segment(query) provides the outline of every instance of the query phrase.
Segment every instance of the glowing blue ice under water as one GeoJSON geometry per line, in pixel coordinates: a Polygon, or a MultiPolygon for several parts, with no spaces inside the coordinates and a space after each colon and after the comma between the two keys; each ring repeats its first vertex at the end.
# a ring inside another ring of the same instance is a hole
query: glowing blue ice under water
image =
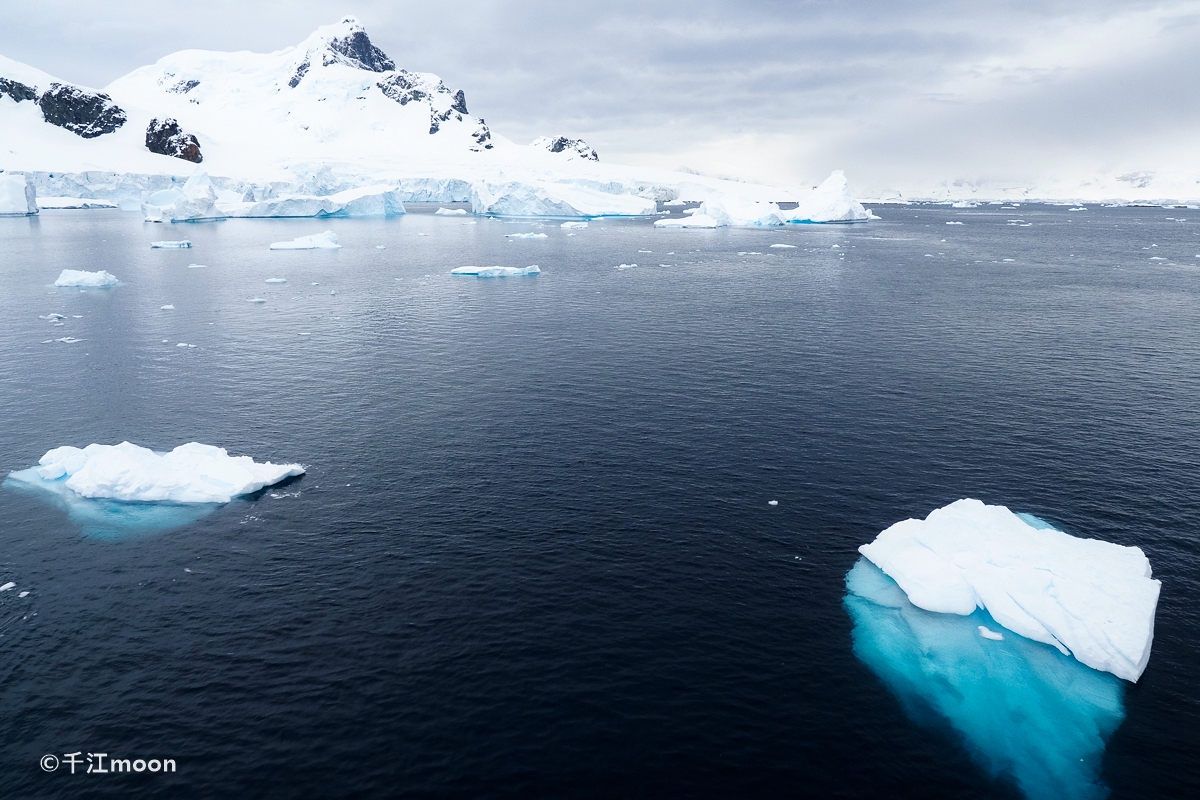
{"type": "Polygon", "coordinates": [[[66,486],[66,477],[51,481],[41,479],[35,468],[10,473],[3,483],[3,487],[36,495],[65,510],[70,520],[81,528],[83,535],[93,538],[116,540],[151,534],[190,524],[213,512],[220,504],[183,504],[152,502],[129,502],[107,499],[91,499],[80,496],[66,486]]]}
{"type": "Polygon", "coordinates": [[[890,688],[912,720],[927,727],[946,722],[961,735],[974,760],[993,777],[1010,777],[1028,798],[1080,800],[1106,797],[1108,790],[1098,777],[1106,742],[1123,720],[1123,682],[1114,676],[1090,668],[1050,646],[1028,640],[1000,627],[984,610],[968,616],[927,612],[911,604],[896,582],[863,557],[847,574],[845,604],[854,621],[853,638],[855,654],[890,688]],[[978,630],[981,625],[1004,634],[1002,642],[983,638],[978,630]]]}

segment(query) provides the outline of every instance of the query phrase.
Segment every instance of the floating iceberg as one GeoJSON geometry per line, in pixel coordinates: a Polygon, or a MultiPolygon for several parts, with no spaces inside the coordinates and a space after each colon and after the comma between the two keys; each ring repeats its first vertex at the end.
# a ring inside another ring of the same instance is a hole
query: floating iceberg
{"type": "Polygon", "coordinates": [[[190,240],[179,240],[177,241],[162,241],[152,242],[150,246],[153,249],[173,249],[178,248],[182,249],[191,248],[192,244],[190,240]]]}
{"type": "Polygon", "coordinates": [[[52,449],[39,460],[39,466],[22,472],[32,472],[43,482],[58,482],[83,498],[119,500],[123,502],[228,503],[233,497],[250,493],[306,472],[300,464],[259,463],[246,456],[230,457],[224,449],[194,442],[182,445],[167,453],[160,453],[126,442],[116,445],[92,444],[82,449],[69,446],[52,449]]]}
{"type": "Polygon", "coordinates": [[[498,266],[479,267],[475,266],[465,266],[452,269],[450,274],[456,276],[469,276],[486,278],[537,275],[541,273],[537,264],[522,268],[498,266]]]}
{"type": "Polygon", "coordinates": [[[769,247],[773,249],[794,249],[798,247],[797,245],[776,243],[777,244],[771,244],[769,247]]]}
{"type": "Polygon", "coordinates": [[[944,721],[958,732],[971,755],[993,778],[1010,776],[1027,796],[1036,800],[1099,800],[1108,794],[1099,777],[1106,742],[1124,719],[1123,684],[1117,677],[1091,669],[1048,646],[1019,636],[981,635],[997,624],[986,611],[978,610],[967,616],[929,612],[913,606],[897,584],[866,559],[860,559],[847,575],[845,605],[855,624],[852,633],[854,652],[895,695],[911,720],[930,728],[944,721]]]}
{"type": "Polygon", "coordinates": [[[272,243],[269,249],[276,250],[340,249],[336,234],[328,230],[322,233],[296,238],[290,241],[272,243]]]}
{"type": "Polygon", "coordinates": [[[287,283],[287,278],[267,278],[264,282],[268,284],[280,284],[287,283]]]}
{"type": "Polygon", "coordinates": [[[588,228],[588,222],[584,221],[568,221],[563,223],[559,226],[564,229],[581,229],[588,228]]]}
{"type": "Polygon", "coordinates": [[[0,216],[24,216],[35,215],[39,213],[35,187],[24,175],[5,172],[0,172],[0,216]]]}
{"type": "Polygon", "coordinates": [[[347,190],[326,196],[319,196],[291,194],[265,200],[228,203],[218,202],[217,207],[222,217],[250,218],[398,216],[406,213],[403,203],[403,191],[389,185],[375,185],[347,190]]]}
{"type": "Polygon", "coordinates": [[[724,195],[719,198],[705,201],[692,216],[692,221],[701,216],[706,216],[716,221],[719,226],[776,226],[784,224],[784,214],[775,203],[754,201],[730,195],[724,195]]]}
{"type": "Polygon", "coordinates": [[[1074,537],[1052,528],[1036,518],[1015,514],[1003,506],[988,506],[977,500],[963,499],[931,512],[925,520],[908,519],[893,525],[858,550],[897,582],[914,605],[933,612],[970,616],[976,609],[986,609],[998,624],[1026,638],[1051,645],[1091,667],[1136,682],[1147,665],[1151,649],[1155,611],[1161,584],[1152,578],[1150,564],[1139,548],[1074,537]]]}
{"type": "Polygon", "coordinates": [[[76,270],[64,269],[53,286],[64,287],[99,288],[104,288],[118,285],[119,281],[115,276],[103,270],[92,272],[76,270]]]}
{"type": "Polygon", "coordinates": [[[505,234],[506,238],[513,239],[542,239],[547,238],[547,234],[541,233],[526,232],[524,233],[505,234]]]}
{"type": "Polygon", "coordinates": [[[465,209],[451,209],[440,207],[434,213],[441,216],[460,216],[469,214],[465,209]]]}
{"type": "Polygon", "coordinates": [[[38,197],[35,202],[40,209],[59,210],[111,209],[120,208],[118,203],[105,200],[86,198],[64,197],[38,197]]]}
{"type": "Polygon", "coordinates": [[[683,218],[667,219],[659,220],[654,223],[654,227],[659,228],[716,228],[722,226],[717,220],[704,214],[695,214],[683,218]]]}
{"type": "Polygon", "coordinates": [[[656,201],[631,194],[619,194],[601,190],[592,186],[569,182],[494,182],[480,179],[472,185],[471,203],[475,214],[514,217],[589,217],[612,216],[648,216],[656,213],[656,201]]]}
{"type": "Polygon", "coordinates": [[[864,222],[876,217],[864,208],[849,192],[848,183],[843,172],[837,169],[809,195],[799,202],[798,207],[791,211],[782,212],[784,221],[790,223],[841,223],[864,222]]]}
{"type": "Polygon", "coordinates": [[[174,187],[155,192],[149,195],[141,205],[145,221],[156,222],[199,221],[220,219],[224,216],[215,206],[217,198],[216,190],[206,172],[199,171],[187,180],[182,188],[174,187]]]}

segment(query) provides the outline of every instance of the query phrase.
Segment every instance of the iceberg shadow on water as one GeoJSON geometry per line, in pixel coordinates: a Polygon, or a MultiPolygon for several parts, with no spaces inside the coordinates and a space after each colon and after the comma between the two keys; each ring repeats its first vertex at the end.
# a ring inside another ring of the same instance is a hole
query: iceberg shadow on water
{"type": "Polygon", "coordinates": [[[104,498],[85,498],[67,487],[65,479],[45,480],[38,475],[36,467],[10,473],[3,483],[3,487],[46,500],[65,511],[70,521],[79,527],[85,537],[114,541],[154,534],[191,524],[209,515],[223,504],[218,503],[186,504],[163,502],[124,501],[104,498]]]}
{"type": "Polygon", "coordinates": [[[852,635],[855,655],[874,672],[897,698],[911,720],[926,727],[951,727],[960,737],[973,758],[991,777],[1011,780],[1031,800],[1087,800],[1108,796],[1099,774],[1107,741],[1124,719],[1123,682],[1113,675],[1090,668],[1052,647],[1004,630],[983,609],[966,616],[925,611],[912,604],[896,582],[863,557],[847,574],[845,604],[854,624],[852,635]],[[1005,632],[1002,642],[980,636],[980,626],[1005,632]]]}

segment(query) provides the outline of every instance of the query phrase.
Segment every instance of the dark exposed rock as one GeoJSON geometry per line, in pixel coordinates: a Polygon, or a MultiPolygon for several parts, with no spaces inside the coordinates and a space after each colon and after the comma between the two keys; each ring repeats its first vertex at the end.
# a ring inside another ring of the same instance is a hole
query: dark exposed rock
{"type": "Polygon", "coordinates": [[[127,121],[126,113],[113,102],[110,96],[71,85],[55,83],[40,97],[39,102],[45,121],[73,132],[84,138],[93,138],[115,131],[127,121]]]}
{"type": "Polygon", "coordinates": [[[36,102],[39,97],[35,88],[16,81],[0,77],[0,95],[7,95],[17,103],[27,100],[36,102]]]}
{"type": "Polygon", "coordinates": [[[340,39],[333,39],[329,41],[329,48],[342,58],[336,59],[348,65],[375,72],[387,72],[395,69],[395,63],[382,51],[373,45],[365,32],[360,30],[340,39]]]}
{"type": "Polygon", "coordinates": [[[454,94],[454,102],[451,107],[453,110],[465,115],[469,113],[466,106],[465,95],[464,91],[460,89],[454,94]]]}
{"type": "Polygon", "coordinates": [[[152,152],[182,159],[195,163],[201,163],[203,159],[197,138],[193,135],[184,133],[175,119],[167,118],[162,120],[152,119],[147,129],[145,142],[147,149],[152,152]]]}
{"type": "Polygon", "coordinates": [[[168,91],[179,94],[185,94],[189,92],[200,84],[200,81],[196,80],[182,80],[168,89],[168,91]]]}
{"type": "Polygon", "coordinates": [[[493,149],[493,145],[491,142],[490,130],[482,118],[480,118],[478,127],[472,135],[475,144],[470,148],[474,151],[478,151],[481,149],[493,149]]]}
{"type": "Polygon", "coordinates": [[[566,152],[576,154],[585,159],[595,161],[599,160],[597,152],[593,149],[582,139],[570,139],[566,137],[559,137],[552,139],[548,137],[543,137],[534,143],[535,146],[544,146],[552,153],[559,153],[566,152]]]}
{"type": "Polygon", "coordinates": [[[310,66],[309,61],[303,61],[297,68],[292,78],[289,80],[288,85],[292,88],[296,88],[299,84],[307,72],[310,66]]]}
{"type": "Polygon", "coordinates": [[[401,69],[397,74],[377,83],[384,95],[404,106],[413,101],[424,99],[429,95],[419,87],[422,83],[417,77],[401,69]]]}

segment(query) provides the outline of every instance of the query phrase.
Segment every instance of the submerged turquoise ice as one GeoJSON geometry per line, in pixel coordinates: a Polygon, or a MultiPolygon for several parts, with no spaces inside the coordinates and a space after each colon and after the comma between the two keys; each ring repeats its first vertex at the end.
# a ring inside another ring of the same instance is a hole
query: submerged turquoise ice
{"type": "Polygon", "coordinates": [[[4,488],[30,493],[49,501],[66,511],[69,519],[80,528],[84,535],[93,538],[115,540],[156,533],[190,524],[208,515],[219,507],[217,503],[183,504],[156,502],[130,502],[107,499],[93,499],[82,497],[67,487],[65,479],[43,480],[34,468],[10,473],[3,483],[4,488]]]}
{"type": "Polygon", "coordinates": [[[1123,720],[1123,681],[1110,674],[1094,670],[1048,645],[1028,640],[1000,627],[982,609],[969,616],[928,612],[911,604],[897,583],[863,557],[847,574],[845,605],[854,621],[853,638],[855,654],[889,687],[912,720],[924,725],[948,724],[960,735],[975,761],[992,777],[1012,779],[1028,798],[1082,800],[1105,797],[1108,793],[1099,775],[1106,742],[1123,720]],[[1004,634],[1002,642],[981,637],[979,625],[1004,634]]]}

